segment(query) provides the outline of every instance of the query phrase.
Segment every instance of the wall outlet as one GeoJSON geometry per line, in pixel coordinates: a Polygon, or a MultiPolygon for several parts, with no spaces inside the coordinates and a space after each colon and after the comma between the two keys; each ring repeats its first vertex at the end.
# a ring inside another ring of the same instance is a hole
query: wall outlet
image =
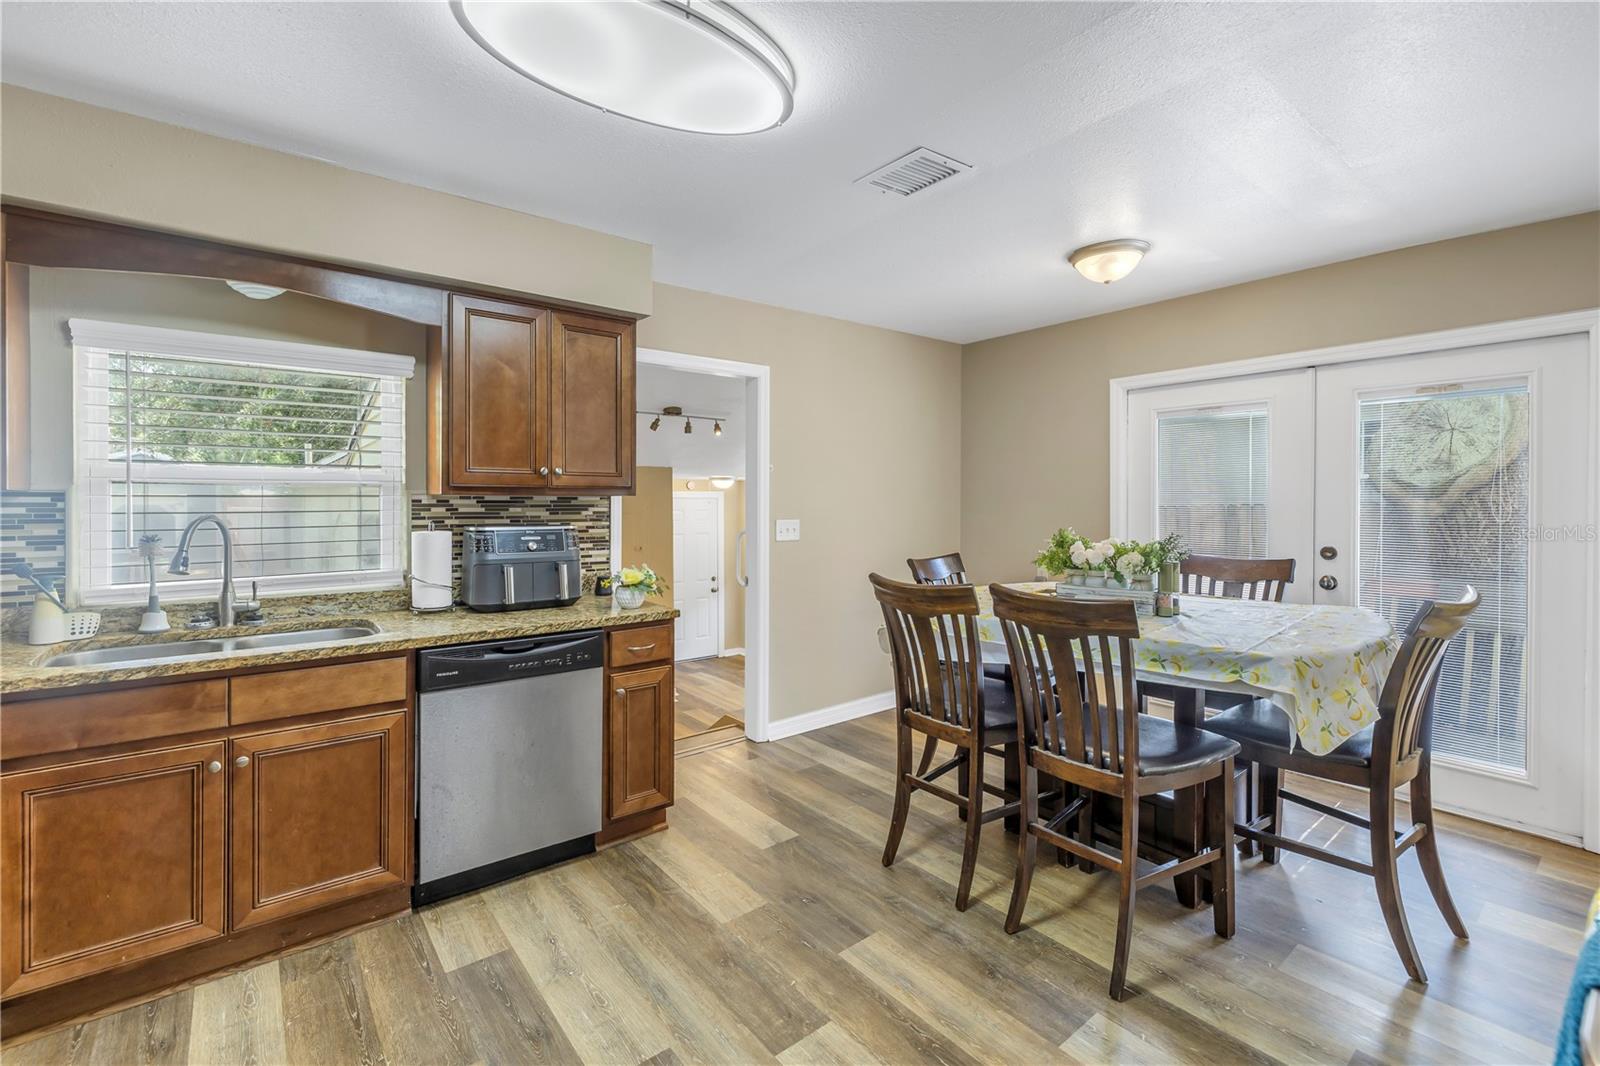
{"type": "Polygon", "coordinates": [[[787,541],[798,541],[800,537],[800,519],[778,519],[776,523],[775,539],[780,542],[787,541]]]}

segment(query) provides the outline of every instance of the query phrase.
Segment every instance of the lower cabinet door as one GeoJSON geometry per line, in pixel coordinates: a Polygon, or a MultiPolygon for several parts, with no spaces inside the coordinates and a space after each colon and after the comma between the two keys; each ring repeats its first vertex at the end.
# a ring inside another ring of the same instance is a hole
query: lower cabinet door
{"type": "Polygon", "coordinates": [[[0,991],[9,998],[224,935],[226,742],[219,740],[8,774],[0,778],[0,960],[0,991]]]}
{"type": "Polygon", "coordinates": [[[665,665],[611,673],[607,704],[606,755],[606,781],[607,817],[612,820],[670,805],[673,800],[674,742],[674,695],[673,666],[665,665]]]}
{"type": "Polygon", "coordinates": [[[333,722],[292,727],[234,738],[230,743],[232,782],[232,929],[240,929],[407,882],[412,834],[407,801],[407,750],[405,713],[398,711],[333,722]]]}

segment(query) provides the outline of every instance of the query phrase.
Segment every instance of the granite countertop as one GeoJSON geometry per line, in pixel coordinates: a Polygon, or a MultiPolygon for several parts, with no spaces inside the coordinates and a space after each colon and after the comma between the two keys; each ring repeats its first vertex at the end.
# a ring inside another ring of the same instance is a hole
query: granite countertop
{"type": "Polygon", "coordinates": [[[240,668],[303,663],[342,657],[672,620],[678,613],[673,607],[653,600],[634,610],[620,610],[611,600],[585,595],[571,606],[496,613],[478,613],[459,607],[436,613],[415,613],[408,610],[354,611],[350,603],[330,603],[328,613],[305,612],[273,619],[271,602],[267,606],[268,624],[207,630],[173,630],[157,636],[105,633],[90,639],[37,647],[8,635],[0,645],[0,696],[156,678],[174,678],[240,668]],[[116,663],[62,667],[43,666],[42,661],[56,655],[89,649],[249,635],[321,627],[345,626],[369,622],[380,629],[376,634],[339,642],[219,653],[214,655],[138,664],[116,663]]]}

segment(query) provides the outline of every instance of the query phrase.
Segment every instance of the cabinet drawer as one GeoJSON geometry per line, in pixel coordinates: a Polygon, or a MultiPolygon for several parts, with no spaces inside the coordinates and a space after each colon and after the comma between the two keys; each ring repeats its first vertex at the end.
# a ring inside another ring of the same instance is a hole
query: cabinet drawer
{"type": "Polygon", "coordinates": [[[7,700],[3,714],[3,727],[0,731],[0,758],[9,759],[48,753],[62,752],[227,727],[227,683],[223,678],[32,700],[7,700]]]}
{"type": "Polygon", "coordinates": [[[403,702],[407,697],[407,659],[403,656],[382,659],[238,676],[231,680],[231,721],[235,725],[351,708],[403,702]]]}
{"type": "Polygon", "coordinates": [[[607,665],[614,669],[639,664],[664,661],[671,661],[673,652],[673,628],[671,623],[608,631],[607,665]]]}

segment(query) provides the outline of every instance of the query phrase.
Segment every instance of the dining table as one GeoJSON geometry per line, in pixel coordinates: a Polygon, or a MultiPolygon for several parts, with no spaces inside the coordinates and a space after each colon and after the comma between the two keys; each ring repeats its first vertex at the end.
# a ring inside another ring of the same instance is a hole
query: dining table
{"type": "MultiPolygon", "coordinates": [[[[1325,755],[1377,720],[1379,696],[1401,642],[1394,626],[1377,611],[1354,606],[1294,603],[1182,595],[1177,617],[1138,616],[1140,634],[1131,647],[1142,693],[1172,702],[1174,723],[1181,728],[1201,725],[1207,691],[1238,692],[1269,700],[1292,724],[1296,743],[1311,755],[1325,755]]],[[[1004,636],[987,585],[977,585],[977,631],[985,663],[1009,664],[1004,636]]],[[[1200,832],[1200,812],[1191,789],[1174,797],[1178,845],[1194,846],[1200,832]]],[[[1198,879],[1190,874],[1176,882],[1179,899],[1191,907],[1200,904],[1198,879]]],[[[1007,582],[1006,587],[1043,595],[1057,595],[1055,582],[1007,582]]]]}

